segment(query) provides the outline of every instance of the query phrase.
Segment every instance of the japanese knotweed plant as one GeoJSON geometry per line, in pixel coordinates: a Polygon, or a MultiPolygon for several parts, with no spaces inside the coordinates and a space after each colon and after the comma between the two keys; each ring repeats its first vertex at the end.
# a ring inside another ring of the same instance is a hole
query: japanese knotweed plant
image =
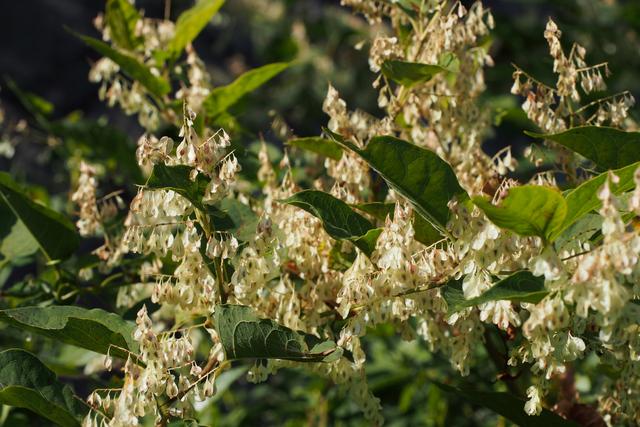
{"type": "MultiPolygon", "coordinates": [[[[83,408],[67,387],[41,392],[43,377],[30,382],[32,372],[56,377],[31,354],[16,350],[0,353],[0,359],[21,360],[12,373],[0,368],[0,402],[26,407],[62,425],[132,426],[152,419],[157,425],[197,417],[196,404],[216,394],[216,379],[243,358],[253,361],[247,377],[257,383],[284,367],[300,367],[326,377],[347,392],[371,425],[383,425],[380,403],[366,384],[366,334],[374,325],[389,324],[406,340],[416,340],[441,355],[464,377],[475,364],[476,347],[486,345],[509,392],[476,392],[441,384],[442,389],[488,407],[519,425],[573,425],[582,403],[571,381],[574,362],[594,355],[619,374],[606,377],[592,415],[599,425],[633,425],[640,422],[640,295],[638,258],[640,238],[634,225],[640,210],[640,136],[627,113],[634,99],[625,93],[582,103],[582,99],[605,88],[607,64],[587,65],[585,48],[575,44],[566,54],[557,26],[550,19],[545,31],[558,81],[550,87],[516,66],[512,92],[523,97],[523,110],[539,131],[528,134],[542,141],[543,148],[526,150],[534,164],[550,159],[550,168],[525,182],[512,179],[517,163],[508,146],[491,157],[481,148],[494,119],[483,100],[485,68],[494,64],[489,54],[493,16],[479,1],[467,8],[459,2],[446,0],[342,0],[380,30],[369,42],[369,64],[382,115],[350,110],[331,84],[322,109],[330,118],[321,136],[288,139],[287,152],[277,168],[272,164],[266,142],[258,154],[257,186],[246,182],[232,138],[222,127],[233,121],[227,109],[290,65],[278,62],[247,72],[227,86],[213,88],[208,70],[190,43],[221,6],[222,1],[200,0],[174,22],[147,18],[127,0],[108,0],[105,14],[95,19],[103,40],[78,36],[102,55],[89,72],[105,102],[137,116],[145,131],[138,141],[136,159],[145,176],[127,210],[117,193],[100,198],[98,165],[81,163],[71,199],[78,207],[79,236],[103,236],[97,263],[80,268],[76,274],[86,280],[128,264],[127,281],[118,289],[117,304],[124,308],[136,307],[135,325],[105,311],[62,305],[22,307],[1,311],[0,319],[11,325],[105,354],[104,369],[121,371],[122,378],[111,388],[93,390],[83,408]],[[297,183],[291,162],[306,149],[322,162],[322,171],[305,190],[297,183]],[[489,329],[497,327],[504,347],[496,352],[489,329]],[[178,135],[162,130],[174,126],[178,135]]],[[[0,201],[31,245],[55,266],[76,251],[78,238],[68,220],[28,199],[7,175],[0,176],[0,201]]]]}

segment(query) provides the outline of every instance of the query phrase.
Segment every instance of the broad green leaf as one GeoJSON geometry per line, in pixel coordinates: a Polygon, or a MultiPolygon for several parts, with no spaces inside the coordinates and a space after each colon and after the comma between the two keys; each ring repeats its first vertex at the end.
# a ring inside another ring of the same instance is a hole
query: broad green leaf
{"type": "Polygon", "coordinates": [[[12,241],[2,243],[2,252],[6,257],[8,251],[12,256],[25,255],[32,251],[35,242],[49,260],[59,260],[67,258],[76,250],[79,243],[79,238],[72,223],[62,215],[29,199],[7,173],[0,172],[0,199],[1,217],[0,224],[4,227],[11,224],[11,230],[0,230],[0,236],[11,236],[12,241]],[[11,244],[12,246],[4,248],[5,244],[11,244]],[[19,243],[20,247],[14,245],[19,243]]]}
{"type": "Polygon", "coordinates": [[[540,415],[536,416],[529,416],[524,410],[525,401],[517,397],[505,392],[491,392],[475,390],[467,387],[461,388],[456,388],[445,384],[435,383],[446,392],[455,394],[470,402],[487,408],[502,416],[512,422],[521,427],[579,427],[579,425],[572,421],[566,420],[553,412],[543,409],[540,415]]]}
{"type": "Polygon", "coordinates": [[[195,39],[224,3],[224,0],[198,0],[194,6],[181,14],[176,21],[175,34],[168,47],[169,52],[173,58],[178,57],[185,47],[195,39]]]}
{"type": "Polygon", "coordinates": [[[132,335],[134,324],[125,321],[117,315],[100,309],[89,309],[73,306],[50,306],[48,307],[27,307],[3,310],[0,311],[0,322],[4,322],[21,329],[45,336],[62,342],[84,348],[95,352],[123,358],[127,359],[127,353],[121,349],[137,352],[137,343],[133,340],[132,335]]]}
{"type": "Polygon", "coordinates": [[[306,190],[295,194],[281,202],[298,207],[305,210],[320,219],[324,228],[331,237],[338,240],[350,240],[369,256],[375,248],[375,242],[379,234],[369,220],[352,210],[349,205],[327,193],[321,191],[311,190],[306,190]]]}
{"type": "Polygon", "coordinates": [[[498,226],[524,236],[538,236],[550,242],[561,228],[567,213],[567,204],[559,191],[549,187],[530,185],[511,188],[506,196],[497,207],[488,200],[481,197],[474,197],[473,202],[482,209],[489,219],[498,226]]]}
{"type": "Polygon", "coordinates": [[[111,38],[117,46],[127,50],[133,50],[140,42],[140,38],[135,35],[136,24],[140,18],[140,15],[135,7],[127,0],[108,0],[106,7],[105,18],[110,32],[111,38]]]}
{"type": "Polygon", "coordinates": [[[291,64],[288,63],[273,63],[250,70],[240,76],[230,84],[221,87],[215,88],[205,100],[203,104],[203,108],[208,118],[213,118],[221,114],[238,101],[245,95],[255,90],[284,70],[291,64]]]}
{"type": "Polygon", "coordinates": [[[195,180],[191,180],[190,176],[193,170],[192,167],[184,165],[169,166],[162,164],[155,164],[151,174],[146,184],[147,188],[154,189],[172,190],[189,200],[196,207],[204,211],[206,210],[202,201],[208,181],[204,175],[198,174],[195,180]]]}
{"type": "Polygon", "coordinates": [[[332,361],[342,356],[342,349],[331,341],[323,341],[313,335],[291,330],[269,319],[259,319],[250,307],[224,304],[216,307],[214,313],[214,323],[228,360],[251,358],[256,359],[272,358],[306,362],[332,361]]]}
{"type": "Polygon", "coordinates": [[[523,270],[515,273],[497,282],[488,290],[479,296],[471,299],[465,299],[462,293],[461,284],[457,289],[453,289],[449,294],[449,299],[445,296],[448,306],[449,313],[457,312],[465,308],[479,305],[487,302],[505,300],[516,302],[539,303],[548,293],[544,286],[544,278],[534,276],[531,272],[523,270]]]}
{"type": "Polygon", "coordinates": [[[419,242],[427,246],[429,246],[443,239],[442,234],[428,221],[423,218],[420,214],[414,213],[413,223],[414,233],[414,238],[419,242]]]}
{"type": "Polygon", "coordinates": [[[102,55],[110,59],[119,65],[122,71],[141,84],[153,94],[160,97],[170,92],[171,87],[167,81],[160,77],[156,76],[150,71],[149,67],[142,63],[136,58],[126,53],[121,52],[111,47],[107,44],[97,39],[90,37],[76,34],[82,41],[102,55]]]}
{"type": "Polygon", "coordinates": [[[381,69],[384,76],[389,79],[394,81],[399,84],[406,87],[410,87],[420,83],[428,82],[439,73],[448,71],[447,69],[439,65],[426,64],[420,63],[408,62],[396,60],[387,60],[382,64],[381,69]]]}
{"type": "Polygon", "coordinates": [[[530,132],[524,132],[532,137],[548,139],[564,146],[580,154],[605,169],[617,169],[640,161],[640,132],[626,132],[618,129],[607,127],[585,126],[573,128],[557,134],[542,134],[530,132]]]}
{"type": "Polygon", "coordinates": [[[0,266],[6,262],[20,262],[20,260],[34,254],[39,248],[38,242],[29,231],[23,222],[17,221],[11,210],[1,198],[0,200],[0,240],[0,266]]]}
{"type": "Polygon", "coordinates": [[[248,206],[236,199],[226,198],[219,203],[219,207],[232,222],[232,226],[228,230],[238,239],[242,241],[250,241],[255,235],[259,219],[253,210],[248,206]]]}
{"type": "Polygon", "coordinates": [[[298,147],[305,150],[313,152],[322,156],[330,158],[334,160],[340,160],[342,156],[342,148],[332,140],[320,137],[305,137],[303,138],[292,139],[286,142],[287,145],[298,147]]]}
{"type": "Polygon", "coordinates": [[[573,223],[573,224],[562,230],[554,240],[554,246],[558,254],[565,250],[571,250],[572,247],[582,252],[582,243],[590,239],[602,229],[603,217],[597,214],[591,213],[587,213],[586,215],[582,216],[573,223]]]}
{"type": "Polygon", "coordinates": [[[397,191],[412,203],[416,211],[437,228],[440,233],[444,231],[450,216],[448,205],[449,201],[456,197],[460,202],[468,199],[467,193],[460,185],[454,172],[449,164],[433,152],[419,147],[406,141],[390,136],[373,137],[363,150],[333,133],[329,133],[337,143],[357,153],[397,191]]]}
{"type": "Polygon", "coordinates": [[[351,205],[352,207],[368,214],[372,216],[376,219],[380,221],[386,221],[387,217],[393,218],[395,207],[395,203],[375,202],[365,203],[355,204],[351,205]]]}
{"type": "Polygon", "coordinates": [[[55,374],[34,355],[21,349],[10,349],[0,352],[0,403],[11,406],[28,409],[58,425],[66,427],[79,427],[81,420],[88,410],[74,394],[71,388],[58,380],[55,374]]]}
{"type": "MultiPolygon", "coordinates": [[[[597,195],[598,191],[604,184],[609,176],[607,171],[583,183],[579,186],[569,192],[565,197],[567,208],[567,213],[559,230],[554,234],[554,238],[573,224],[582,217],[592,211],[599,209],[601,206],[601,202],[597,195]]],[[[610,190],[617,195],[635,188],[634,173],[640,166],[640,162],[616,170],[612,171],[620,178],[618,183],[610,183],[610,190]]]]}

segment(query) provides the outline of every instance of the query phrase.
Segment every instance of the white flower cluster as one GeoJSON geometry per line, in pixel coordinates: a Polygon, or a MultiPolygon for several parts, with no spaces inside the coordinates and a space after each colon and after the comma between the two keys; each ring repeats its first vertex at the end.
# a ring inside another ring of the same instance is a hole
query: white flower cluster
{"type": "MultiPolygon", "coordinates": [[[[640,170],[635,177],[636,191],[629,197],[617,197],[612,189],[619,178],[612,174],[598,193],[601,241],[582,233],[561,248],[547,244],[537,237],[523,237],[495,226],[476,206],[456,200],[449,202],[451,215],[441,240],[426,245],[418,240],[418,215],[401,195],[390,189],[385,199],[395,207],[386,218],[370,218],[381,230],[373,253],[367,255],[349,241],[334,241],[324,229],[321,221],[304,210],[279,202],[298,192],[286,154],[280,167],[285,171],[280,183],[263,144],[259,157],[263,200],[234,194],[239,167],[226,132],[195,131],[195,114],[185,106],[180,143],[146,134],[139,141],[136,155],[140,166],[189,167],[189,182],[203,189],[199,204],[178,190],[142,186],[131,204],[122,248],[151,257],[141,280],[155,277],[150,298],[164,307],[150,318],[145,308],[139,312],[135,337],[141,352],[128,358],[123,389],[95,393],[91,403],[103,410],[110,426],[136,425],[139,418],[150,413],[160,421],[170,416],[187,416],[191,410],[190,400],[215,393],[214,378],[225,363],[220,340],[211,321],[179,329],[179,319],[210,315],[217,304],[225,302],[249,306],[261,317],[272,319],[288,327],[333,340],[353,358],[305,365],[347,388],[373,426],[382,423],[380,403],[368,388],[364,369],[366,356],[361,342],[369,327],[389,322],[405,340],[422,338],[432,350],[442,352],[462,375],[470,374],[476,347],[486,343],[489,326],[508,336],[521,330],[521,339],[506,340],[503,371],[530,368],[532,379],[526,391],[525,413],[537,416],[542,410],[547,392],[572,363],[594,350],[624,373],[604,386],[599,409],[620,422],[640,420],[640,346],[638,319],[640,235],[628,227],[625,212],[640,214],[640,170]],[[447,286],[458,284],[465,300],[477,297],[490,290],[497,280],[525,269],[544,279],[545,295],[537,302],[488,301],[453,312],[446,299],[447,286]],[[247,205],[259,219],[254,235],[242,243],[231,232],[215,230],[204,210],[230,196],[247,205]],[[212,344],[207,364],[201,367],[193,360],[200,329],[206,330],[212,344]],[[170,274],[161,274],[165,256],[177,265],[170,274]],[[159,406],[154,402],[160,397],[167,403],[159,406]]],[[[375,84],[386,117],[378,119],[360,111],[350,112],[336,89],[330,86],[323,107],[329,118],[329,128],[363,149],[375,135],[395,135],[431,150],[450,163],[463,187],[472,195],[489,195],[497,205],[518,182],[503,178],[516,164],[508,148],[492,158],[483,152],[481,143],[490,121],[478,98],[484,89],[484,68],[493,62],[480,42],[493,26],[493,17],[479,2],[467,9],[460,2],[428,1],[417,19],[409,21],[400,6],[384,2],[345,0],[375,21],[388,17],[395,35],[375,38],[370,54],[371,70],[381,73],[375,84]],[[381,72],[387,59],[440,66],[443,71],[427,81],[408,86],[396,84],[381,72]]],[[[578,85],[587,93],[602,89],[605,66],[586,67],[584,49],[576,45],[567,57],[560,46],[558,27],[550,21],[545,32],[559,77],[556,89],[543,86],[518,69],[513,92],[523,95],[528,116],[548,132],[571,127],[569,104],[579,102],[578,85]]],[[[371,169],[360,157],[345,150],[340,160],[326,159],[327,176],[313,185],[350,204],[373,201],[371,169]]],[[[86,168],[76,197],[89,231],[96,191],[90,170],[86,168]]],[[[301,364],[289,361],[258,361],[248,374],[251,381],[262,381],[280,368],[301,364]]],[[[194,68],[188,74],[194,85],[182,97],[198,105],[206,91],[195,89],[205,78],[194,68]]],[[[627,111],[611,114],[614,102],[597,104],[608,111],[611,124],[621,124],[627,111]]],[[[552,175],[539,174],[530,183],[557,188],[552,175]]],[[[190,59],[193,67],[201,67],[196,57],[190,59]]],[[[604,123],[593,118],[579,123],[604,123]]]]}

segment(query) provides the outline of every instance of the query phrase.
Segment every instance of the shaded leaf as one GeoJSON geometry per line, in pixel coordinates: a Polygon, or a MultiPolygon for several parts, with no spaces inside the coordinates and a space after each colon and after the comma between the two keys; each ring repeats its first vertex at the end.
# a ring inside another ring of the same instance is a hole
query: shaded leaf
{"type": "Polygon", "coordinates": [[[105,19],[109,29],[111,38],[116,45],[127,50],[132,50],[141,42],[140,38],[136,36],[135,32],[137,23],[140,19],[140,15],[135,7],[127,0],[108,0],[105,12],[105,19]]]}
{"type": "Polygon", "coordinates": [[[373,202],[368,203],[363,203],[350,205],[353,207],[372,216],[376,219],[385,222],[387,217],[393,218],[395,207],[395,203],[373,202]]]}
{"type": "Polygon", "coordinates": [[[205,100],[203,104],[203,108],[207,117],[215,117],[221,114],[238,101],[245,95],[255,90],[284,70],[291,64],[288,63],[273,63],[250,70],[240,76],[230,84],[221,87],[215,88],[205,100]]]}
{"type": "MultiPolygon", "coordinates": [[[[567,213],[561,226],[556,232],[553,237],[558,235],[569,227],[586,214],[600,208],[602,203],[596,194],[606,181],[609,173],[605,172],[583,183],[566,194],[565,198],[567,206],[567,213]]],[[[635,188],[634,175],[636,170],[640,165],[640,161],[620,169],[613,171],[619,178],[618,184],[610,183],[610,188],[613,194],[618,195],[635,188]]]]}
{"type": "Polygon", "coordinates": [[[537,427],[541,426],[550,427],[580,427],[575,422],[567,420],[544,408],[539,416],[530,416],[525,413],[524,408],[525,401],[508,393],[502,392],[489,392],[476,390],[469,388],[456,388],[445,384],[435,383],[446,392],[455,394],[470,402],[487,408],[504,417],[519,426],[524,427],[537,427]]]}
{"type": "Polygon", "coordinates": [[[79,427],[81,418],[89,411],[74,394],[71,388],[58,381],[54,372],[46,366],[32,354],[21,349],[11,349],[0,352],[0,403],[8,405],[27,409],[61,426],[70,427],[79,427]]]}
{"type": "Polygon", "coordinates": [[[365,148],[363,149],[333,133],[329,133],[337,143],[357,153],[399,193],[409,200],[418,212],[442,233],[451,215],[447,204],[454,198],[463,201],[468,199],[467,193],[460,185],[455,174],[450,165],[433,152],[419,147],[406,141],[390,136],[381,136],[372,138],[365,148]]]}
{"type": "Polygon", "coordinates": [[[426,220],[419,214],[415,213],[413,218],[414,238],[419,242],[427,246],[429,246],[443,239],[442,235],[430,222],[426,220]]]}
{"type": "Polygon", "coordinates": [[[230,198],[224,198],[219,204],[220,209],[229,217],[232,223],[230,228],[228,230],[238,239],[242,241],[250,241],[255,235],[259,219],[253,210],[248,206],[236,199],[230,198]]]}
{"type": "Polygon", "coordinates": [[[573,128],[557,134],[543,134],[531,132],[524,132],[529,136],[551,140],[564,146],[580,154],[605,169],[617,169],[640,161],[640,132],[627,132],[609,127],[584,126],[573,128]]]}
{"type": "Polygon", "coordinates": [[[320,137],[307,137],[303,138],[292,139],[286,142],[287,145],[298,147],[305,150],[313,152],[322,156],[336,160],[340,160],[342,156],[342,148],[332,140],[320,137]]]}
{"type": "Polygon", "coordinates": [[[171,88],[168,82],[162,78],[154,75],[146,65],[138,61],[138,59],[130,55],[114,49],[107,44],[97,39],[91,37],[80,35],[73,33],[86,44],[102,55],[110,59],[119,65],[122,71],[141,84],[153,94],[160,97],[170,92],[171,88]]]}
{"type": "MultiPolygon", "coordinates": [[[[443,237],[434,226],[423,218],[420,214],[414,213],[413,219],[414,237],[417,241],[428,246],[442,239],[443,237]]],[[[395,207],[395,203],[371,202],[370,203],[354,204],[353,207],[368,214],[381,221],[386,221],[387,216],[393,218],[395,207]]]]}
{"type": "Polygon", "coordinates": [[[216,306],[214,314],[215,326],[228,359],[263,358],[283,359],[304,362],[317,362],[334,359],[341,356],[343,350],[331,341],[323,341],[313,335],[295,331],[281,325],[269,319],[259,319],[250,307],[224,304],[216,306]]]}
{"type": "Polygon", "coordinates": [[[191,181],[190,176],[193,170],[191,166],[181,165],[169,166],[160,163],[154,165],[152,172],[146,184],[147,188],[156,189],[172,190],[189,200],[196,207],[204,211],[207,211],[202,201],[209,180],[203,174],[197,174],[196,179],[191,181]]]}
{"type": "Polygon", "coordinates": [[[10,256],[23,255],[32,252],[35,242],[49,260],[58,260],[67,258],[78,248],[79,238],[72,223],[62,215],[29,199],[7,173],[0,172],[0,206],[2,210],[0,224],[4,227],[11,224],[11,229],[0,230],[0,235],[5,236],[10,235],[14,243],[20,241],[21,247],[4,248],[5,244],[3,241],[3,253],[6,257],[8,251],[10,256]]]}
{"type": "Polygon", "coordinates": [[[136,353],[138,344],[133,340],[132,335],[134,324],[125,321],[117,315],[100,309],[89,309],[73,306],[50,306],[48,307],[27,307],[4,310],[0,311],[0,321],[21,329],[45,336],[62,342],[80,347],[99,353],[106,354],[126,359],[128,355],[122,348],[136,353]]]}
{"type": "Polygon", "coordinates": [[[185,47],[195,39],[224,3],[224,0],[198,0],[193,7],[183,12],[178,18],[176,22],[175,33],[173,38],[170,42],[168,48],[169,54],[174,58],[178,57],[185,47]]]}
{"type": "Polygon", "coordinates": [[[301,208],[320,219],[324,228],[329,235],[335,239],[351,241],[369,256],[375,248],[375,242],[380,232],[376,230],[371,222],[351,209],[346,203],[324,192],[315,190],[306,190],[295,194],[281,202],[301,208]]]}
{"type": "Polygon", "coordinates": [[[474,197],[473,202],[480,208],[495,225],[512,231],[523,236],[538,236],[548,241],[552,240],[561,228],[567,212],[567,204],[559,191],[549,187],[530,185],[511,188],[505,198],[501,201],[499,206],[495,206],[487,199],[480,197],[474,197]]]}
{"type": "Polygon", "coordinates": [[[513,302],[539,303],[548,293],[544,286],[544,277],[537,277],[528,271],[519,271],[497,282],[488,290],[479,296],[471,299],[464,299],[461,286],[462,282],[456,287],[449,293],[448,298],[445,291],[445,299],[448,305],[448,312],[451,313],[459,311],[465,308],[475,306],[492,301],[507,300],[513,302]]]}
{"type": "Polygon", "coordinates": [[[387,60],[382,64],[381,69],[382,72],[385,77],[405,87],[410,87],[419,83],[423,83],[429,81],[439,73],[448,71],[447,69],[439,65],[427,64],[394,60],[387,60]]]}

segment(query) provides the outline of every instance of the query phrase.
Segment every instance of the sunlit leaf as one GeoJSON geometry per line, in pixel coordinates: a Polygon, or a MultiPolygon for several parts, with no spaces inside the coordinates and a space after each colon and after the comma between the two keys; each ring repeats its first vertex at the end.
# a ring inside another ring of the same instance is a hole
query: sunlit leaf
{"type": "Polygon", "coordinates": [[[473,201],[487,216],[493,223],[502,228],[510,230],[523,236],[538,236],[548,241],[552,239],[562,227],[563,222],[567,213],[567,204],[559,191],[553,188],[543,186],[528,185],[509,189],[507,196],[496,206],[486,199],[481,197],[474,197],[473,201]]]}
{"type": "Polygon", "coordinates": [[[173,38],[170,42],[168,48],[169,53],[175,58],[180,55],[184,48],[195,39],[200,32],[205,28],[207,24],[218,11],[224,3],[224,0],[197,0],[195,5],[181,14],[176,21],[175,33],[173,38]]]}
{"type": "MultiPolygon", "coordinates": [[[[553,237],[558,235],[573,224],[579,219],[590,212],[599,209],[602,203],[597,194],[599,190],[604,184],[608,177],[609,173],[605,172],[583,183],[568,193],[565,197],[567,208],[567,213],[559,230],[555,233],[553,237]]],[[[640,161],[620,169],[613,171],[619,179],[618,183],[610,182],[610,188],[613,194],[618,195],[635,188],[634,174],[640,165],[640,161]]]]}
{"type": "Polygon", "coordinates": [[[287,63],[273,63],[250,70],[240,76],[230,84],[221,87],[215,88],[205,100],[203,106],[205,112],[207,116],[213,118],[222,113],[241,99],[245,95],[255,90],[286,69],[291,64],[287,63]]]}

